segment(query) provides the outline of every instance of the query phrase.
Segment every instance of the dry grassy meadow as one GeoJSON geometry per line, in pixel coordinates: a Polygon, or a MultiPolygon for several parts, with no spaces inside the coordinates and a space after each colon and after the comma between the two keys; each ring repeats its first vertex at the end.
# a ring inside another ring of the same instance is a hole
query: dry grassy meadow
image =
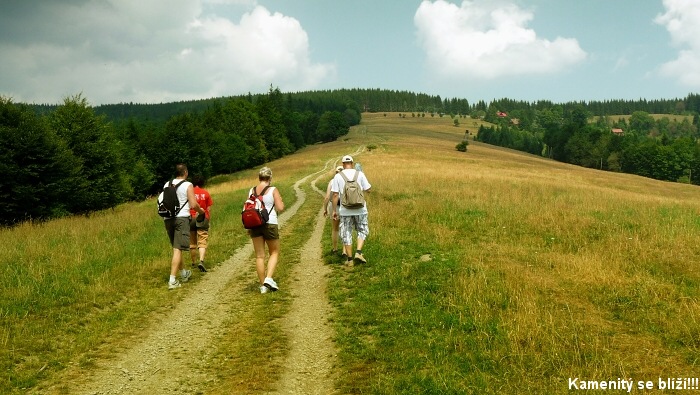
{"type": "MultiPolygon", "coordinates": [[[[670,392],[659,389],[658,378],[700,377],[700,268],[700,190],[695,186],[657,181],[634,176],[586,169],[471,141],[466,154],[455,149],[467,129],[475,133],[478,124],[466,119],[456,128],[449,117],[399,118],[397,113],[364,114],[362,124],[339,142],[309,147],[294,155],[270,164],[288,205],[294,202],[291,186],[296,180],[322,168],[326,161],[362,147],[371,147],[356,157],[373,186],[368,199],[371,233],[364,251],[370,264],[346,270],[332,257],[327,258],[334,270],[329,280],[339,362],[336,386],[340,394],[457,393],[569,393],[571,379],[605,381],[633,380],[635,393],[670,392]],[[639,382],[653,381],[653,388],[637,389],[639,382]]],[[[165,290],[169,252],[152,201],[129,204],[93,216],[64,219],[1,231],[0,318],[0,393],[20,393],[53,380],[72,365],[89,370],[94,359],[110,357],[108,345],[123,346],[160,311],[166,310],[180,298],[193,296],[188,286],[175,298],[165,290]]],[[[218,378],[207,393],[261,393],[284,363],[286,340],[279,327],[291,294],[264,300],[252,292],[241,297],[241,315],[222,342],[211,373],[218,378]],[[278,353],[256,360],[259,344],[273,342],[278,353]]],[[[210,188],[219,220],[209,255],[214,268],[247,240],[237,217],[244,194],[254,181],[254,170],[226,177],[210,188]]],[[[295,264],[291,252],[305,241],[307,227],[321,202],[311,198],[285,230],[287,266],[295,264]]],[[[281,266],[280,282],[289,270],[281,266]]]]}
{"type": "MultiPolygon", "coordinates": [[[[393,119],[393,115],[364,114],[363,125],[380,147],[359,158],[374,187],[370,199],[372,235],[366,251],[372,262],[353,285],[381,295],[366,302],[380,307],[367,329],[357,328],[354,334],[362,340],[346,340],[359,366],[371,360],[361,351],[372,347],[387,356],[352,374],[346,383],[369,380],[372,393],[416,393],[568,393],[568,379],[595,380],[633,379],[634,383],[668,377],[698,377],[700,337],[699,272],[700,192],[697,187],[581,168],[473,142],[464,154],[453,149],[464,135],[464,129],[450,125],[450,120],[393,119]],[[370,277],[377,286],[361,284],[370,277]],[[385,320],[396,323],[382,331],[385,320]]],[[[344,297],[359,297],[355,288],[335,296],[339,305],[344,297]]]]}

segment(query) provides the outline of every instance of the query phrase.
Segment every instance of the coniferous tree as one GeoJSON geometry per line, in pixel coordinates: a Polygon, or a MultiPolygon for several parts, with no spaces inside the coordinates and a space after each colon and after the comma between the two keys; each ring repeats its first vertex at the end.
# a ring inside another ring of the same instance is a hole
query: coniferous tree
{"type": "Polygon", "coordinates": [[[6,215],[0,216],[0,224],[7,225],[30,219],[46,219],[69,214],[69,204],[74,197],[72,192],[75,184],[79,179],[79,162],[66,145],[48,126],[44,120],[35,115],[31,109],[13,104],[10,100],[0,98],[0,172],[5,175],[0,183],[0,197],[6,215]]]}
{"type": "Polygon", "coordinates": [[[87,213],[93,211],[112,207],[128,198],[130,188],[118,146],[112,130],[103,116],[98,116],[88,104],[86,99],[79,95],[65,98],[63,105],[58,106],[49,116],[50,125],[53,129],[66,143],[68,147],[77,158],[80,177],[73,186],[73,197],[68,204],[69,211],[75,213],[87,213]]]}

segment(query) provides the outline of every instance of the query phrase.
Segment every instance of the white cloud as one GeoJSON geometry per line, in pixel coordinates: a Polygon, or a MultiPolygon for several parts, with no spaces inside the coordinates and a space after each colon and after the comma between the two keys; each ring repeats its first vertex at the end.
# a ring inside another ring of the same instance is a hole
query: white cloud
{"type": "Polygon", "coordinates": [[[20,44],[0,39],[0,61],[5,67],[0,79],[0,95],[12,96],[16,101],[59,103],[63,97],[81,92],[93,104],[124,102],[162,102],[219,96],[264,92],[272,85],[286,91],[315,89],[319,84],[335,76],[335,65],[312,62],[307,34],[297,20],[252,4],[249,0],[164,0],[138,1],[112,0],[108,2],[75,2],[63,7],[44,4],[27,30],[35,34],[20,44]],[[204,11],[204,5],[247,4],[247,11],[238,22],[204,11]]]}
{"type": "Polygon", "coordinates": [[[584,60],[587,55],[580,47],[576,39],[558,38],[552,41],[538,38],[535,31],[526,27],[533,18],[533,13],[508,2],[496,2],[487,0],[463,1],[460,6],[441,0],[432,1],[424,0],[416,11],[414,18],[419,44],[425,51],[429,68],[443,78],[480,79],[493,79],[509,76],[543,74],[549,74],[559,72],[584,60]]]}
{"type": "Polygon", "coordinates": [[[656,17],[655,22],[664,26],[670,34],[674,45],[681,48],[676,59],[663,64],[660,69],[662,75],[677,79],[680,83],[692,88],[700,88],[700,23],[700,2],[693,0],[664,0],[665,13],[656,17]]]}

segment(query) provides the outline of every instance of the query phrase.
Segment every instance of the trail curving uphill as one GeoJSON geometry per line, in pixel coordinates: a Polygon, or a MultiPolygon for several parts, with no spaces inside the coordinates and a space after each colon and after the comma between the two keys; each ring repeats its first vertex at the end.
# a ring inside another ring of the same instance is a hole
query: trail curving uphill
{"type": "MultiPolygon", "coordinates": [[[[301,395],[328,394],[333,393],[333,382],[332,371],[335,355],[332,330],[327,323],[331,312],[331,307],[326,297],[327,277],[331,269],[323,264],[321,244],[325,221],[322,206],[316,214],[316,222],[311,237],[301,249],[302,260],[295,268],[291,277],[290,291],[293,297],[292,306],[284,321],[284,327],[290,339],[290,353],[278,386],[279,390],[274,394],[297,394],[301,395]]],[[[326,194],[315,185],[320,176],[312,182],[312,187],[317,193],[326,194]]]]}
{"type": "MultiPolygon", "coordinates": [[[[236,303],[231,303],[246,285],[236,280],[249,263],[253,250],[251,243],[246,243],[210,275],[203,277],[197,285],[197,298],[186,298],[178,302],[170,312],[154,318],[140,341],[121,351],[115,359],[97,362],[95,368],[90,371],[71,371],[65,373],[72,381],[67,390],[72,394],[98,395],[117,394],[179,394],[204,393],[207,383],[211,381],[206,367],[216,349],[214,339],[224,334],[224,321],[235,314],[236,303]],[[197,333],[197,342],[191,342],[192,333],[197,333]]],[[[320,210],[311,237],[301,250],[301,264],[295,269],[289,289],[294,298],[289,316],[282,319],[291,343],[289,360],[277,386],[282,394],[327,394],[332,392],[334,382],[330,378],[333,362],[332,330],[326,325],[330,310],[325,291],[327,270],[321,258],[321,244],[324,221],[320,210]]],[[[299,180],[293,185],[298,200],[278,218],[280,227],[297,213],[298,209],[305,203],[306,195],[301,187],[310,177],[329,171],[334,161],[329,159],[323,169],[299,180]]],[[[314,191],[321,192],[316,186],[312,185],[314,191]]]]}

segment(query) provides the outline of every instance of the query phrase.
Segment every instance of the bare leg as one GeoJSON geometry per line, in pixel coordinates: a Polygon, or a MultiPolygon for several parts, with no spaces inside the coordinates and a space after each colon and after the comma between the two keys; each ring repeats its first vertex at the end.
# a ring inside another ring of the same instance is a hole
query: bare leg
{"type": "Polygon", "coordinates": [[[199,250],[199,257],[200,261],[204,261],[205,259],[206,248],[200,247],[199,250]]]}
{"type": "Polygon", "coordinates": [[[338,220],[331,220],[333,221],[332,226],[332,248],[334,251],[337,250],[338,246],[339,230],[339,225],[340,221],[338,220]]]}
{"type": "Polygon", "coordinates": [[[264,246],[265,244],[264,240],[262,236],[258,237],[252,238],[252,240],[256,256],[256,269],[259,279],[260,285],[262,285],[264,281],[265,277],[265,250],[264,246]]]}
{"type": "Polygon", "coordinates": [[[173,255],[171,263],[171,271],[170,275],[172,276],[176,276],[177,275],[179,270],[182,269],[182,251],[178,249],[174,248],[173,249],[173,255]]]}
{"type": "Polygon", "coordinates": [[[267,271],[267,277],[273,278],[274,273],[279,258],[280,248],[280,240],[278,239],[276,240],[267,240],[267,244],[269,251],[270,255],[268,260],[267,271]]]}

